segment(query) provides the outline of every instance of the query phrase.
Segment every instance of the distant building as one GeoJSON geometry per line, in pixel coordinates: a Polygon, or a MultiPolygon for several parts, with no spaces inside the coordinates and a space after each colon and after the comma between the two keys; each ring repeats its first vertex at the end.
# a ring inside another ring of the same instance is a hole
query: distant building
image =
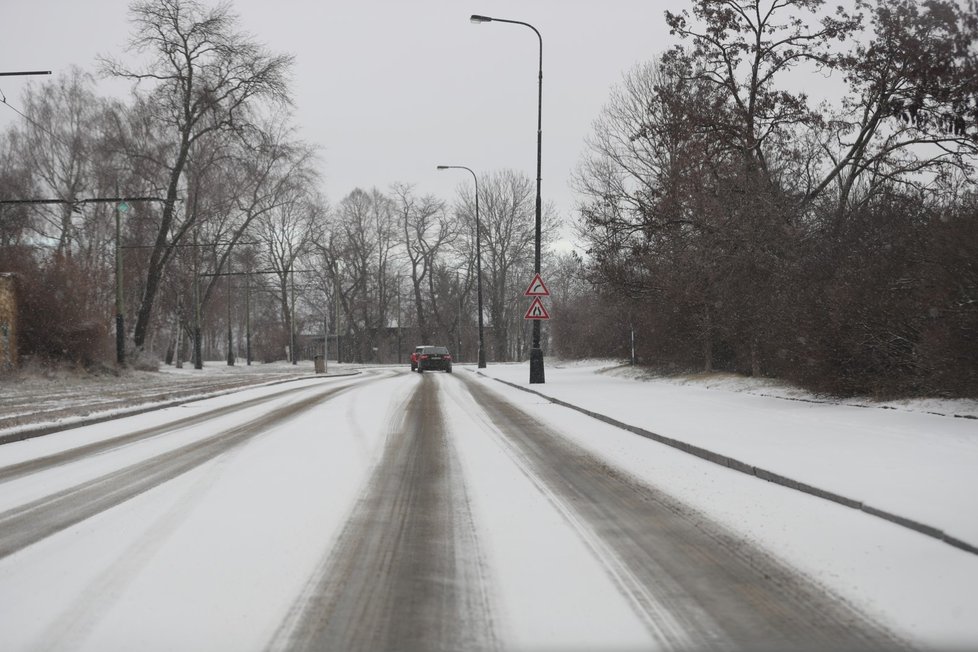
{"type": "Polygon", "coordinates": [[[0,373],[10,371],[18,366],[17,336],[17,312],[16,289],[16,277],[9,273],[0,273],[0,373]]]}

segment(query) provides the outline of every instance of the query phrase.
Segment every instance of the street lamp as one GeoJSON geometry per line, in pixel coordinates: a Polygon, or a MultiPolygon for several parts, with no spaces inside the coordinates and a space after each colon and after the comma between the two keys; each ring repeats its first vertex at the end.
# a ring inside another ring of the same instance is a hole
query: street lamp
{"type": "MultiPolygon", "coordinates": [[[[479,15],[471,15],[470,20],[476,24],[492,22],[499,22],[525,26],[531,29],[537,35],[539,43],[538,100],[537,163],[535,217],[535,239],[534,272],[539,275],[541,269],[541,230],[542,216],[541,183],[542,127],[542,86],[543,74],[542,70],[543,54],[542,37],[537,29],[528,23],[479,15]]],[[[540,320],[533,320],[532,335],[532,346],[530,354],[530,372],[529,383],[534,384],[543,384],[545,379],[543,353],[540,347],[541,331],[540,320]]]]}
{"type": "Polygon", "coordinates": [[[481,263],[481,231],[479,211],[479,197],[478,182],[476,174],[469,168],[465,166],[454,166],[438,165],[437,170],[456,169],[463,169],[468,171],[472,175],[475,185],[475,214],[476,222],[477,286],[478,320],[478,332],[479,336],[478,353],[478,368],[486,368],[486,362],[484,346],[483,303],[481,263]]]}

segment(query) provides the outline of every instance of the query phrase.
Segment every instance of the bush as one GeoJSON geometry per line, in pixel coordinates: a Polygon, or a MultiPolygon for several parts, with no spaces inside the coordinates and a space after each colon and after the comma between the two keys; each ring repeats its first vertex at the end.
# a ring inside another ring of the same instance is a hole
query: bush
{"type": "Polygon", "coordinates": [[[18,274],[19,338],[19,351],[21,355],[52,362],[63,362],[90,367],[112,356],[107,328],[111,317],[98,307],[95,279],[70,258],[55,256],[41,264],[22,248],[8,247],[3,250],[4,270],[18,274]]]}

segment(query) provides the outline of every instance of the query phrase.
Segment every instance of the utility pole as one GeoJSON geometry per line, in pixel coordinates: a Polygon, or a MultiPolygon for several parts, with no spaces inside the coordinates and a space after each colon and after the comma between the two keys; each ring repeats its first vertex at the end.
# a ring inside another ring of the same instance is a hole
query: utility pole
{"type": "Polygon", "coordinates": [[[194,263],[193,300],[194,302],[194,349],[193,353],[194,361],[194,368],[198,370],[203,368],[201,339],[200,282],[197,242],[198,238],[196,227],[194,230],[194,253],[193,257],[194,263]]]}
{"type": "Polygon", "coordinates": [[[398,274],[397,277],[397,311],[398,315],[397,320],[397,361],[399,366],[402,362],[402,351],[401,328],[401,321],[402,317],[401,308],[401,286],[400,279],[402,275],[398,274]]]}
{"type": "Polygon", "coordinates": [[[231,279],[231,266],[232,264],[229,252],[228,258],[228,262],[227,293],[226,301],[227,303],[227,366],[234,366],[235,360],[233,349],[231,310],[231,300],[232,296],[231,279]]]}
{"type": "Polygon", "coordinates": [[[175,347],[175,367],[179,369],[183,368],[182,353],[183,329],[183,296],[178,296],[177,319],[177,329],[175,347]]]}
{"type": "Polygon", "coordinates": [[[123,269],[123,262],[121,252],[121,216],[130,210],[128,203],[124,200],[117,204],[115,214],[115,259],[116,292],[115,305],[116,351],[117,363],[120,367],[125,364],[125,339],[124,316],[123,269]]]}
{"type": "Polygon", "coordinates": [[[295,271],[292,267],[290,270],[291,296],[290,319],[290,352],[291,362],[293,365],[297,365],[295,328],[295,290],[294,275],[295,271]]]}
{"type": "Polygon", "coordinates": [[[338,278],[336,282],[335,303],[335,322],[337,358],[337,363],[340,363],[341,350],[340,343],[340,286],[338,278]]]}
{"type": "Polygon", "coordinates": [[[456,271],[456,282],[458,294],[458,305],[456,325],[456,333],[458,345],[456,354],[458,362],[461,362],[462,342],[461,330],[462,312],[462,296],[459,271],[456,271]]]}
{"type": "Polygon", "coordinates": [[[246,274],[246,291],[245,295],[246,311],[246,365],[251,366],[251,349],[250,308],[250,272],[246,274]]]}

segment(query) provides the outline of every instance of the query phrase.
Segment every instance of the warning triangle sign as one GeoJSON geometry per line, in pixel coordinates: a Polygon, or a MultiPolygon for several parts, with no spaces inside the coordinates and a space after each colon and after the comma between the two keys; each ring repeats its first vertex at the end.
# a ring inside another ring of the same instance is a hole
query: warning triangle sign
{"type": "Polygon", "coordinates": [[[525,320],[549,320],[550,316],[539,297],[535,297],[524,317],[525,320]]]}
{"type": "Polygon", "coordinates": [[[524,296],[550,296],[550,292],[544,283],[539,273],[537,273],[524,293],[524,296]]]}

